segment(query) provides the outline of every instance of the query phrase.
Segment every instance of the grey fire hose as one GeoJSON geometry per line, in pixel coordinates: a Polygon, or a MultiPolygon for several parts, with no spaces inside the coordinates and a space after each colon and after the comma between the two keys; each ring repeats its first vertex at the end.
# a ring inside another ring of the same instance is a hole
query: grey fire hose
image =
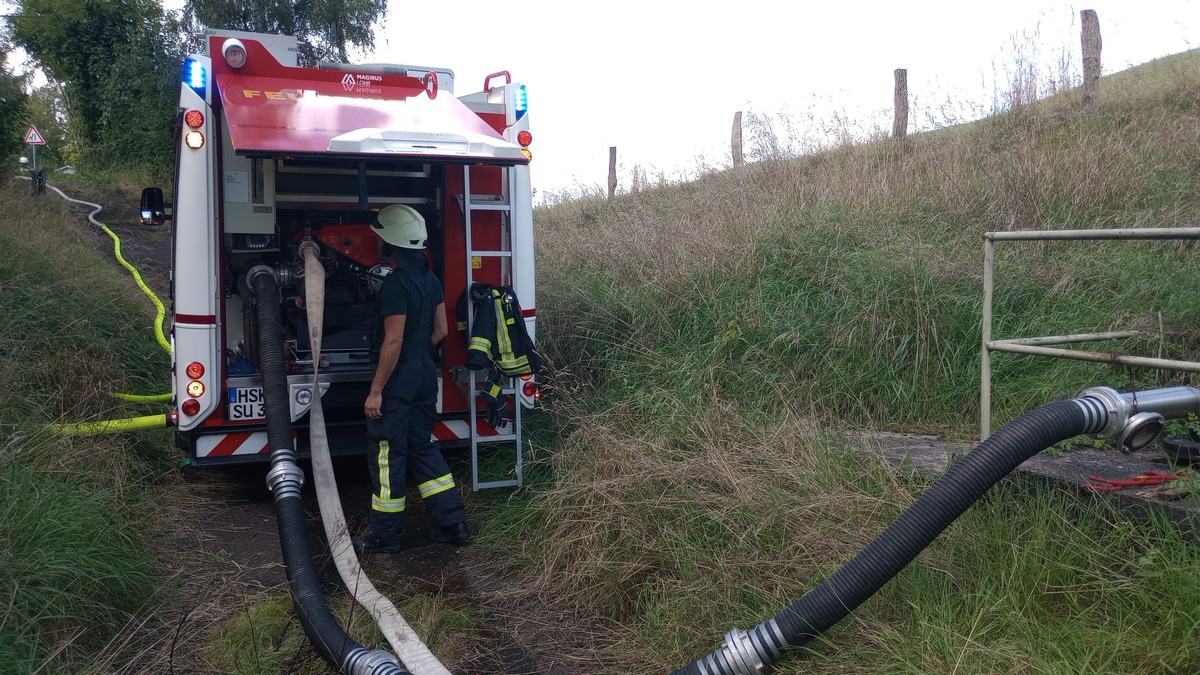
{"type": "Polygon", "coordinates": [[[1190,412],[1200,412],[1200,389],[1177,387],[1124,395],[1103,387],[1086,390],[1079,398],[1047,404],[1006,425],[957,462],[908,509],[847,564],[787,608],[749,631],[730,630],[721,646],[708,655],[674,671],[674,675],[751,675],[763,672],[788,649],[803,645],[841,620],[896,575],[986,491],[1035,454],[1056,443],[1084,433],[1101,438],[1118,438],[1129,450],[1146,446],[1162,428],[1163,417],[1185,417],[1190,412]]]}
{"type": "Polygon", "coordinates": [[[318,257],[316,244],[306,242],[300,246],[304,260],[305,303],[309,327],[314,375],[312,403],[310,409],[310,451],[322,521],[333,558],[343,581],[359,603],[370,612],[400,659],[415,675],[451,675],[448,671],[424,644],[390,600],[376,589],[364,570],[354,550],[342,508],[329,449],[318,382],[324,311],[325,269],[318,257]]]}
{"type": "MultiPolygon", "coordinates": [[[[284,356],[284,345],[278,283],[270,267],[260,266],[250,270],[247,278],[258,306],[259,350],[271,467],[266,480],[274,496],[283,558],[295,608],[306,634],[320,655],[340,673],[348,675],[412,675],[397,664],[394,656],[384,650],[368,650],[350,637],[343,629],[326,604],[309,545],[301,496],[304,473],[297,463],[293,440],[284,356]]],[[[319,393],[314,391],[314,399],[319,399],[319,393]]]]}

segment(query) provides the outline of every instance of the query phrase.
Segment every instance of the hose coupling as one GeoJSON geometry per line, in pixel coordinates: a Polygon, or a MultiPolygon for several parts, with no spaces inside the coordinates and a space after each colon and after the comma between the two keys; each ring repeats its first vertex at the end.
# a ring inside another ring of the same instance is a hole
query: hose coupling
{"type": "Polygon", "coordinates": [[[1132,452],[1142,449],[1151,443],[1165,427],[1165,418],[1157,412],[1141,412],[1132,415],[1118,437],[1117,442],[1119,449],[1125,452],[1132,452]]]}
{"type": "Polygon", "coordinates": [[[266,476],[266,482],[269,488],[278,498],[293,491],[298,496],[305,479],[303,470],[293,462],[281,462],[273,466],[266,476]]]}
{"type": "Polygon", "coordinates": [[[1087,435],[1099,439],[1106,439],[1113,438],[1119,435],[1130,415],[1131,411],[1129,401],[1114,389],[1109,387],[1100,386],[1087,389],[1081,393],[1077,401],[1087,399],[1102,406],[1098,420],[1090,419],[1088,424],[1087,435]]]}
{"type": "Polygon", "coordinates": [[[400,667],[398,659],[390,653],[384,650],[368,650],[359,646],[345,656],[345,663],[342,671],[354,675],[399,675],[407,672],[400,667]]]}
{"type": "Polygon", "coordinates": [[[299,257],[303,258],[307,251],[311,250],[313,254],[319,257],[320,249],[316,242],[310,236],[306,236],[299,244],[298,249],[299,257]]]}
{"type": "Polygon", "coordinates": [[[758,675],[765,672],[767,664],[754,647],[749,632],[734,628],[727,633],[724,641],[713,653],[698,663],[702,673],[716,675],[758,675]]]}
{"type": "Polygon", "coordinates": [[[276,271],[270,266],[264,264],[260,264],[251,268],[246,275],[246,280],[249,287],[253,290],[255,279],[262,274],[269,274],[277,285],[279,281],[276,271]]]}
{"type": "Polygon", "coordinates": [[[1200,388],[1181,386],[1126,393],[1122,394],[1109,387],[1096,387],[1087,389],[1076,400],[1089,416],[1089,424],[1085,433],[1091,437],[1103,439],[1115,438],[1124,450],[1137,450],[1149,444],[1163,428],[1166,419],[1186,418],[1189,414],[1200,413],[1200,388]]]}

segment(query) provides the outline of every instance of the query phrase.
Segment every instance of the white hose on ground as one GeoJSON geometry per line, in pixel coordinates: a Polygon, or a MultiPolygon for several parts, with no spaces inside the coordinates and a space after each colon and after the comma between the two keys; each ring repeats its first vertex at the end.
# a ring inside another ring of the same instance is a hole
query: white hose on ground
{"type": "Polygon", "coordinates": [[[317,257],[315,245],[303,245],[306,309],[310,332],[314,377],[312,403],[310,409],[310,451],[314,477],[323,525],[333,557],[342,580],[358,602],[372,614],[380,629],[405,667],[415,675],[451,675],[430,651],[388,598],[379,593],[363,569],[354,549],[341,505],[330,454],[317,381],[322,336],[325,277],[324,267],[317,257]]]}

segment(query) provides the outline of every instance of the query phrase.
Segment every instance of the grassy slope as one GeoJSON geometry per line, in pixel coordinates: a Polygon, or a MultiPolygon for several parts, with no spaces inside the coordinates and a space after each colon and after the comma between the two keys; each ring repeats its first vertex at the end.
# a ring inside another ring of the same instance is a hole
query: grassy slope
{"type": "MultiPolygon", "coordinates": [[[[1101,115],[1081,118],[1073,92],[970,125],[919,135],[903,147],[883,140],[796,159],[756,163],[741,181],[726,173],[607,201],[586,198],[539,211],[539,338],[553,371],[548,408],[535,445],[538,486],[490,525],[490,536],[505,542],[523,592],[557,609],[612,621],[623,628],[606,636],[593,664],[597,672],[657,672],[708,652],[730,626],[751,627],[792,601],[849,558],[918,495],[923,487],[849,451],[831,429],[882,428],[940,432],[965,438],[977,432],[982,233],[989,230],[1197,225],[1200,216],[1200,50],[1104,79],[1101,115]]],[[[781,672],[1194,672],[1200,665],[1200,560],[1168,525],[1135,526],[1100,502],[1082,504],[1063,494],[1023,495],[1003,488],[959,521],[912,566],[804,658],[783,664],[781,672]]],[[[1164,332],[1122,345],[1129,352],[1187,358],[1200,353],[1200,284],[1190,243],[1079,243],[1001,245],[995,303],[997,338],[1141,327],[1164,332]]],[[[993,415],[998,423],[1092,385],[1152,387],[1175,376],[1042,358],[997,355],[993,415]]]]}
{"type": "Polygon", "coordinates": [[[70,228],[67,213],[58,198],[33,199],[25,182],[0,186],[0,301],[0,361],[0,521],[0,591],[7,601],[0,606],[0,673],[101,671],[114,651],[112,639],[152,603],[162,576],[141,541],[145,525],[141,488],[145,480],[168,466],[170,439],[166,431],[122,437],[67,438],[50,436],[44,429],[48,422],[97,420],[155,412],[120,403],[103,392],[156,393],[166,386],[167,359],[155,343],[150,328],[153,310],[120,269],[87,246],[70,228]]]}

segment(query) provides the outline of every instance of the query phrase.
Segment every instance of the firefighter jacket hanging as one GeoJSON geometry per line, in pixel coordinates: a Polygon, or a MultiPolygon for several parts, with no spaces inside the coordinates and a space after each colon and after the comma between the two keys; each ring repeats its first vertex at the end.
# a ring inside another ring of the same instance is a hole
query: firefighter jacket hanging
{"type": "Polygon", "coordinates": [[[494,287],[490,284],[476,283],[470,287],[470,296],[474,311],[474,316],[466,364],[471,370],[485,370],[495,368],[505,375],[514,376],[537,374],[541,367],[541,360],[527,331],[518,300],[512,288],[507,286],[494,287]]]}

